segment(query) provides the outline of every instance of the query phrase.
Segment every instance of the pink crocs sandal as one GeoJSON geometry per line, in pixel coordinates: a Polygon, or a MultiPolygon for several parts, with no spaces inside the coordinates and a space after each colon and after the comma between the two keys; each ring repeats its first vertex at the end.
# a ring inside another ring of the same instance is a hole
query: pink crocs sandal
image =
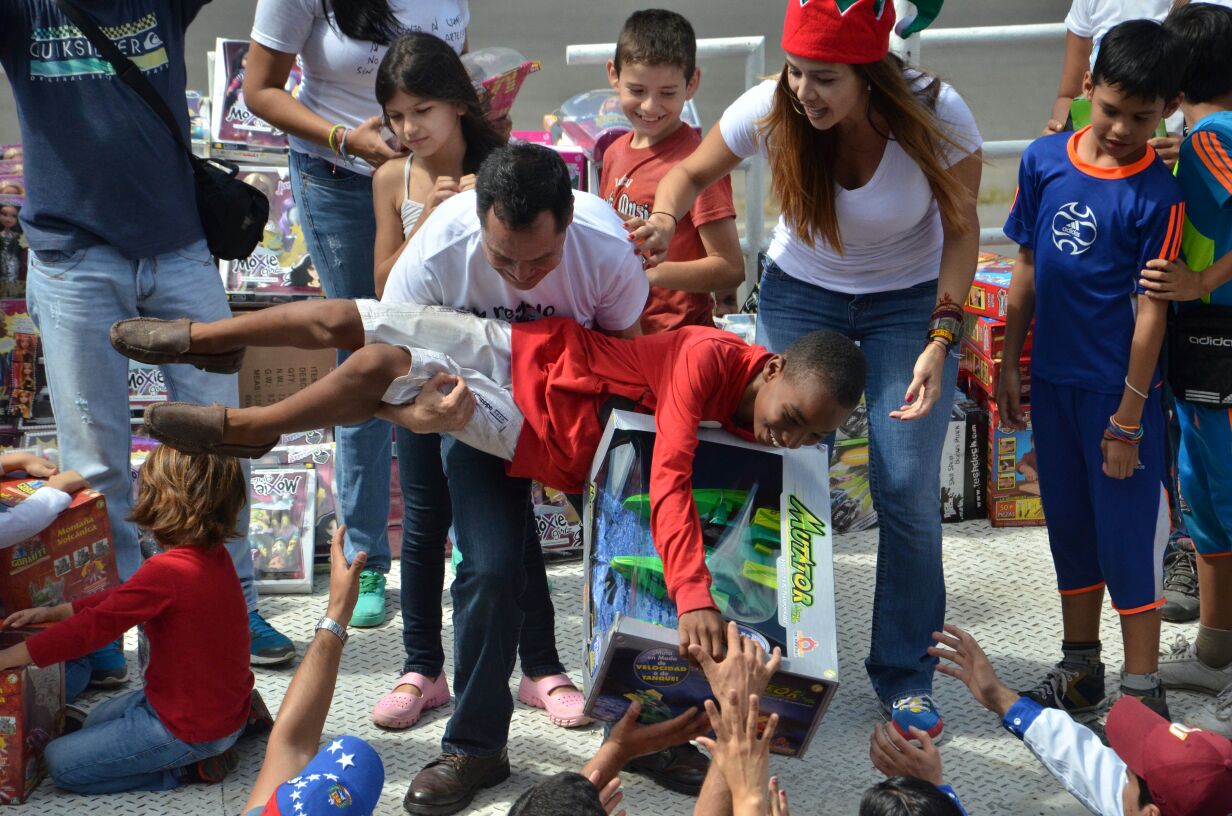
{"type": "Polygon", "coordinates": [[[594,721],[583,714],[584,698],[565,674],[558,674],[544,677],[537,681],[533,681],[523,675],[519,686],[518,697],[520,701],[530,706],[545,709],[552,723],[565,728],[573,728],[589,724],[594,721]],[[566,687],[574,690],[557,695],[551,695],[552,691],[562,687],[566,687]]]}
{"type": "Polygon", "coordinates": [[[406,674],[396,682],[395,687],[406,684],[413,685],[421,690],[420,696],[405,692],[392,691],[386,695],[375,705],[371,715],[372,721],[379,726],[392,729],[405,729],[414,725],[424,711],[440,707],[448,703],[450,698],[447,682],[444,672],[435,680],[414,672],[406,674]]]}

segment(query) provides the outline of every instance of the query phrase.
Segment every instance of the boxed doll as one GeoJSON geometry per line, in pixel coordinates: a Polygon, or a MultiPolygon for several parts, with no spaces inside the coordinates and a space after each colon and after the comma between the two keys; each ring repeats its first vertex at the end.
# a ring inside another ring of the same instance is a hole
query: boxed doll
{"type": "Polygon", "coordinates": [[[250,506],[249,541],[254,568],[254,585],[260,593],[310,593],[312,588],[312,568],[315,532],[316,471],[302,467],[253,469],[250,479],[250,506]]]}
{"type": "MultiPolygon", "coordinates": [[[[826,448],[775,449],[744,441],[718,429],[701,428],[693,466],[693,498],[701,521],[706,563],[713,580],[711,594],[720,613],[769,650],[778,645],[785,658],[763,701],[764,714],[779,713],[781,722],[773,748],[778,753],[802,756],[836,692],[838,679],[826,448]]],[[[642,721],[676,715],[711,695],[706,682],[679,659],[676,608],[667,591],[663,567],[651,536],[649,487],[655,435],[652,416],[614,411],[594,458],[585,499],[584,525],[586,581],[583,602],[589,657],[585,680],[586,714],[609,721],[618,719],[635,696],[647,704],[642,721]]]]}
{"type": "MultiPolygon", "coordinates": [[[[49,742],[61,735],[63,729],[64,691],[63,663],[40,668],[32,665],[0,672],[0,804],[21,804],[47,774],[43,754],[49,742]]],[[[17,644],[33,632],[26,630],[0,631],[0,648],[7,648],[17,644]]]]}
{"type": "Polygon", "coordinates": [[[328,564],[332,537],[338,526],[334,484],[335,446],[333,442],[314,444],[284,444],[288,435],[284,435],[283,442],[253,464],[253,473],[269,469],[282,469],[294,467],[301,467],[316,472],[313,535],[313,562],[328,564]]]}
{"type": "MultiPolygon", "coordinates": [[[[251,112],[245,103],[243,87],[250,44],[248,40],[218,38],[215,45],[212,94],[210,108],[210,155],[215,158],[249,162],[285,161],[288,148],[286,135],[251,112]]],[[[297,97],[302,81],[302,71],[298,64],[293,64],[284,89],[293,96],[297,97]]]]}
{"type": "MultiPolygon", "coordinates": [[[[88,487],[74,494],[68,507],[43,531],[25,541],[0,550],[0,601],[7,613],[36,606],[51,606],[71,601],[118,584],[119,580],[111,539],[105,497],[88,487]]],[[[44,482],[28,478],[0,481],[0,503],[12,507],[27,499],[44,482]]]]}
{"type": "Polygon", "coordinates": [[[995,404],[989,412],[988,455],[989,476],[987,485],[988,501],[988,517],[994,527],[1043,526],[1044,514],[1039,492],[1038,474],[1030,417],[1030,405],[1022,405],[1027,421],[1027,429],[1020,431],[1002,426],[995,404]]]}

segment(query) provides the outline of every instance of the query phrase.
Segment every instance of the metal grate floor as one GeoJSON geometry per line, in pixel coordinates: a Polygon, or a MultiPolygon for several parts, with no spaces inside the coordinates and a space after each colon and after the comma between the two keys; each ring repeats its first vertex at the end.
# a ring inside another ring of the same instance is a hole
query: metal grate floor
{"type": "MultiPolygon", "coordinates": [[[[1043,529],[993,530],[983,521],[945,526],[950,621],[970,629],[979,637],[1007,682],[1016,687],[1032,684],[1058,656],[1060,621],[1047,542],[1043,529]]],[[[773,770],[787,786],[797,813],[855,813],[863,790],[880,779],[867,757],[868,734],[880,715],[860,663],[866,652],[876,544],[876,529],[837,538],[835,552],[842,687],[805,760],[774,759],[773,770]]],[[[970,813],[1016,815],[1086,813],[1074,800],[1040,769],[1028,750],[998,727],[995,716],[978,707],[957,682],[938,674],[936,694],[947,720],[947,739],[942,748],[947,780],[956,788],[970,813]]],[[[382,628],[351,631],[325,735],[349,733],[369,740],[385,761],[387,781],[378,814],[402,815],[401,800],[414,774],[436,754],[450,706],[430,713],[412,730],[399,733],[380,731],[367,720],[370,708],[398,675],[403,659],[399,617],[393,616],[382,628]]],[[[239,813],[264,753],[264,742],[241,742],[242,765],[221,785],[186,787],[172,792],[121,794],[99,800],[60,792],[45,780],[26,804],[6,810],[14,814],[92,815],[102,805],[111,813],[187,816],[239,813]]],[[[571,731],[552,726],[541,712],[516,703],[509,750],[514,774],[509,782],[479,795],[471,812],[502,815],[521,791],[545,775],[579,767],[600,744],[599,727],[571,731]]],[[[557,608],[558,643],[579,686],[578,657],[581,640],[580,602],[583,580],[578,561],[548,566],[557,608]]],[[[325,604],[325,576],[318,575],[313,596],[264,596],[262,614],[297,642],[301,655],[325,604]]],[[[694,800],[662,790],[639,776],[625,776],[626,802],[629,813],[690,814],[694,800]]],[[[294,669],[256,670],[257,684],[272,711],[278,706],[294,669]]],[[[1110,674],[1120,666],[1120,641],[1113,612],[1105,614],[1104,637],[1110,674]]],[[[1195,695],[1177,693],[1170,698],[1177,719],[1202,701],[1195,695]]],[[[390,607],[397,610],[398,578],[396,569],[389,580],[390,607]]],[[[1165,624],[1164,641],[1185,628],[1165,624]]],[[[135,666],[135,641],[128,639],[130,665],[135,666]]],[[[446,632],[446,657],[451,662],[450,636],[446,632]]]]}

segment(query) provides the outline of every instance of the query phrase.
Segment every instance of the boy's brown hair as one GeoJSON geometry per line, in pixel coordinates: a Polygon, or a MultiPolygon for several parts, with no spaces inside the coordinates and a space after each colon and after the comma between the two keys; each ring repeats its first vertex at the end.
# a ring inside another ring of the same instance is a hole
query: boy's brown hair
{"type": "Polygon", "coordinates": [[[233,457],[210,454],[186,454],[162,444],[151,452],[141,469],[137,501],[130,516],[130,520],[148,529],[162,547],[194,546],[209,550],[222,545],[235,534],[238,515],[248,497],[240,462],[233,457]]]}
{"type": "Polygon", "coordinates": [[[649,9],[635,12],[626,20],[619,35],[614,60],[615,71],[618,76],[625,64],[639,64],[653,66],[667,65],[681,68],[686,82],[690,81],[696,68],[696,40],[693,28],[686,18],[673,11],[658,9],[649,9]]]}

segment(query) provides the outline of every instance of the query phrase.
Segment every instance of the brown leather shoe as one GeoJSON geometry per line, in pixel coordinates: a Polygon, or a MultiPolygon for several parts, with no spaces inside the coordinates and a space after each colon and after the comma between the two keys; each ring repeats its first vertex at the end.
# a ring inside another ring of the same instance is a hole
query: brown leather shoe
{"type": "Polygon", "coordinates": [[[150,364],[189,364],[208,372],[228,374],[239,372],[244,354],[244,348],[229,352],[212,354],[190,353],[190,319],[165,320],[152,318],[132,318],[116,322],[110,329],[110,339],[114,348],[128,358],[150,364]]]}
{"type": "Polygon", "coordinates": [[[190,454],[208,453],[233,456],[240,458],[261,458],[278,443],[277,437],[267,444],[254,446],[224,443],[223,439],[225,428],[226,407],[222,404],[202,405],[178,402],[152,404],[146,407],[144,414],[144,425],[150,436],[175,449],[190,454]]]}
{"type": "Polygon", "coordinates": [[[506,752],[503,748],[498,755],[491,757],[478,757],[453,753],[442,753],[416,775],[404,799],[404,809],[415,816],[447,816],[469,806],[478,790],[498,785],[509,777],[510,770],[506,752]]]}
{"type": "Polygon", "coordinates": [[[691,796],[698,796],[710,764],[710,760],[689,742],[634,759],[626,764],[624,770],[629,772],[647,776],[660,786],[675,792],[691,796]]]}

